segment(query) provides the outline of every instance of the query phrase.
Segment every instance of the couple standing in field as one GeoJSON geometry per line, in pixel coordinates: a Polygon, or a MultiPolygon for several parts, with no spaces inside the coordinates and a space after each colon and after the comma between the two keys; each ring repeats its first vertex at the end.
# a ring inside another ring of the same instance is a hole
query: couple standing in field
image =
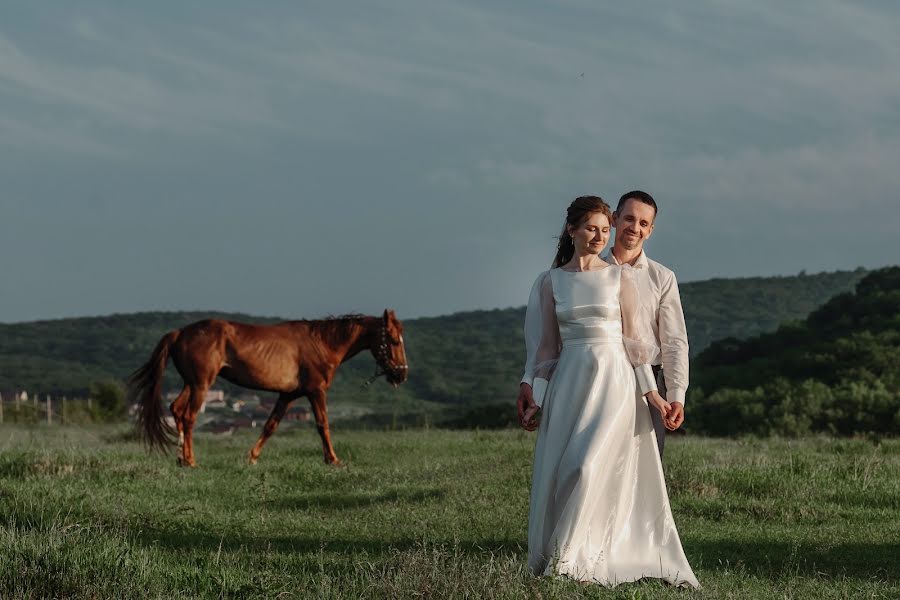
{"type": "Polygon", "coordinates": [[[666,430],[678,430],[684,419],[684,403],[688,380],[688,339],[677,283],[672,271],[645,256],[643,245],[653,232],[657,213],[656,201],[646,192],[632,191],[622,196],[614,213],[599,196],[579,196],[569,207],[552,268],[538,275],[530,296],[525,323],[527,360],[517,402],[520,425],[530,432],[538,428],[537,413],[542,412],[535,450],[528,533],[529,568],[537,575],[561,574],[610,586],[649,577],[677,585],[700,587],[683,551],[670,508],[661,462],[666,430]],[[613,247],[603,255],[613,227],[616,231],[613,247]]]}

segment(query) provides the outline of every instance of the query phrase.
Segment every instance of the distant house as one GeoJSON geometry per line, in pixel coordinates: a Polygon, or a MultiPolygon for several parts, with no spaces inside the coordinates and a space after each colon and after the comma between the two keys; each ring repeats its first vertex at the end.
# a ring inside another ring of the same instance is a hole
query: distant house
{"type": "Polygon", "coordinates": [[[213,433],[220,434],[229,435],[233,433],[236,427],[234,423],[230,421],[215,421],[207,427],[209,431],[213,433]]]}
{"type": "MultiPolygon", "coordinates": [[[[310,408],[301,402],[295,401],[290,405],[283,418],[283,420],[291,421],[306,422],[310,421],[310,408]]],[[[267,418],[276,405],[274,401],[263,402],[254,414],[265,414],[267,418]]]]}
{"type": "Polygon", "coordinates": [[[293,404],[288,410],[284,418],[289,421],[308,422],[310,419],[310,410],[308,407],[301,404],[293,404]]]}
{"type": "Polygon", "coordinates": [[[222,409],[227,408],[224,392],[223,390],[208,390],[206,397],[206,401],[200,411],[204,413],[207,408],[214,409],[222,409]]]}
{"type": "MultiPolygon", "coordinates": [[[[206,392],[204,403],[201,407],[200,414],[205,413],[207,407],[214,408],[225,408],[226,406],[224,390],[218,389],[211,389],[206,392]]],[[[167,403],[170,403],[176,399],[181,392],[181,390],[171,391],[166,394],[167,403]]]]}
{"type": "Polygon", "coordinates": [[[254,428],[258,425],[256,420],[246,416],[237,416],[230,421],[235,429],[240,428],[248,428],[246,427],[254,428]]]}
{"type": "Polygon", "coordinates": [[[247,411],[245,413],[257,418],[263,419],[267,419],[271,413],[273,406],[260,404],[251,408],[247,411]]]}

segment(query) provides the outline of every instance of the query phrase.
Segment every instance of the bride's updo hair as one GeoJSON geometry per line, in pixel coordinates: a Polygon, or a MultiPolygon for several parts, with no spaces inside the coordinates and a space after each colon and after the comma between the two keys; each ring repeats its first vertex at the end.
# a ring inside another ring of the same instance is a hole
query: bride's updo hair
{"type": "Polygon", "coordinates": [[[568,231],[569,226],[578,227],[596,213],[604,214],[611,222],[611,209],[599,196],[580,196],[571,203],[567,210],[567,217],[558,240],[557,253],[552,266],[556,268],[568,263],[573,257],[575,253],[574,241],[568,231]]]}

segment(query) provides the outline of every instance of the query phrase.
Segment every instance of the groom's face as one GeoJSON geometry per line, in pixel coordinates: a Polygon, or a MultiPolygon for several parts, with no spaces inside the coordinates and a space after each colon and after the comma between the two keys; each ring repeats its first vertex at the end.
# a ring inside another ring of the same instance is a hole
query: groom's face
{"type": "Polygon", "coordinates": [[[614,213],[613,225],[616,229],[615,244],[629,250],[640,250],[645,240],[649,239],[653,232],[655,216],[655,211],[653,207],[637,200],[627,200],[619,212],[614,213]]]}

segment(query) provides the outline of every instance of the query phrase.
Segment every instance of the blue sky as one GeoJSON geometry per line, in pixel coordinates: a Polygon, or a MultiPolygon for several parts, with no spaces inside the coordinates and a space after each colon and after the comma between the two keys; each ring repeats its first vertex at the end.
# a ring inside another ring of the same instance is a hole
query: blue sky
{"type": "Polygon", "coordinates": [[[0,322],[151,310],[220,309],[292,318],[394,307],[402,318],[524,304],[534,276],[549,264],[567,203],[580,194],[599,194],[612,203],[629,188],[647,189],[662,208],[648,254],[673,268],[681,281],[881,266],[900,262],[900,5],[890,2],[698,0],[694,2],[599,3],[594,0],[476,3],[393,0],[362,3],[11,3],[0,22],[0,322]]]}

